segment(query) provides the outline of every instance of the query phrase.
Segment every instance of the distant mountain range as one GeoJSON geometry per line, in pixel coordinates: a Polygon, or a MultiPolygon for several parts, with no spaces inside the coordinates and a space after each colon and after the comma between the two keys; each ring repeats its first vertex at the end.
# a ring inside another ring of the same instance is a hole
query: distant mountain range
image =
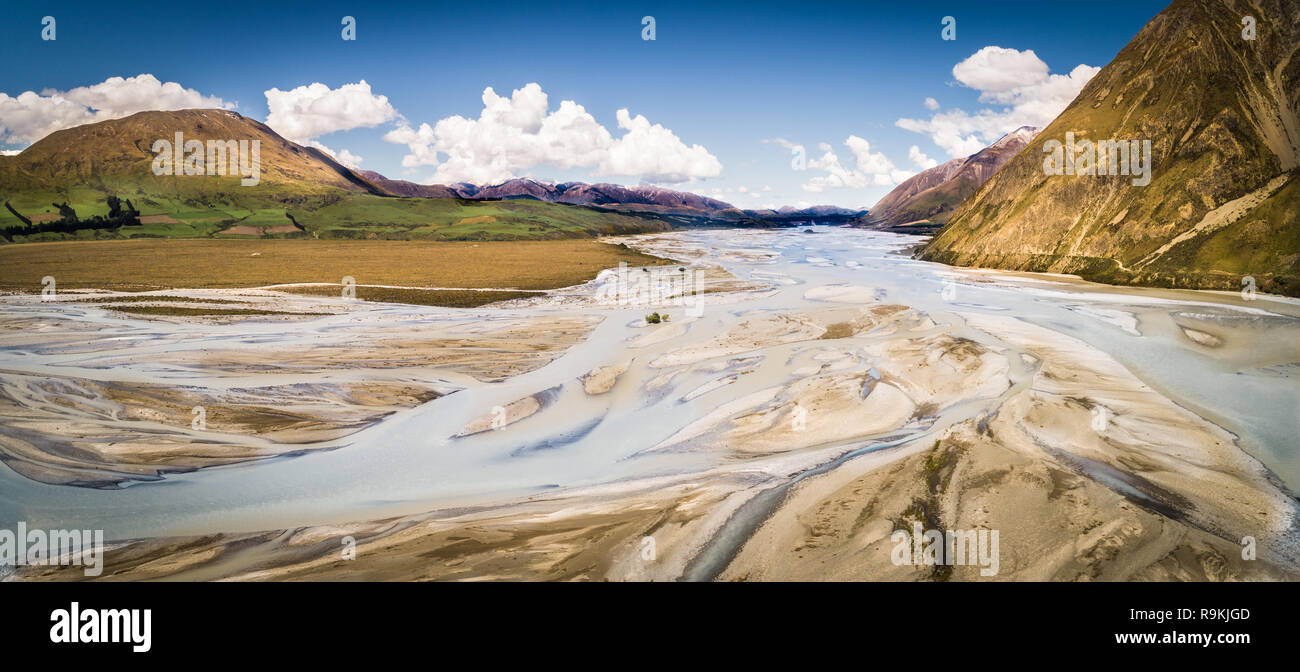
{"type": "Polygon", "coordinates": [[[1288,0],[1176,0],[1146,25],[1082,90],[1076,99],[1025,148],[964,202],[922,253],[923,258],[946,263],[1078,274],[1105,282],[1241,290],[1244,285],[1271,292],[1300,296],[1300,65],[1300,3],[1288,0]],[[1125,157],[1093,152],[1106,174],[1078,174],[1085,166],[1060,175],[1064,147],[1073,138],[1073,152],[1086,158],[1091,143],[1112,140],[1128,142],[1131,149],[1150,141],[1149,185],[1143,176],[1109,174],[1125,157]],[[1256,18],[1254,40],[1243,35],[1243,16],[1256,18]]]}
{"type": "Polygon", "coordinates": [[[674,226],[776,226],[807,223],[842,223],[862,213],[828,206],[774,211],[747,211],[713,198],[659,187],[569,182],[553,185],[522,177],[495,185],[423,185],[347,168],[322,151],[290,142],[262,123],[229,110],[199,109],[175,111],[151,111],[54,132],[16,155],[0,157],[0,231],[11,240],[52,240],[70,237],[156,237],[223,235],[457,239],[548,238],[664,230],[674,226]],[[237,163],[224,162],[224,174],[184,175],[185,158],[159,174],[157,160],[177,155],[153,149],[159,139],[174,144],[179,133],[182,147],[188,143],[260,142],[259,174],[250,186],[242,185],[237,163]],[[92,229],[89,218],[109,214],[108,196],[130,200],[139,210],[143,226],[119,230],[92,229]],[[63,216],[63,204],[72,209],[83,224],[63,216]]]}
{"type": "Polygon", "coordinates": [[[360,176],[392,194],[411,197],[482,199],[525,199],[600,207],[625,211],[711,217],[727,220],[758,219],[783,221],[792,220],[846,220],[866,212],[825,205],[802,208],[784,207],[777,210],[753,210],[741,209],[729,203],[690,192],[677,191],[655,186],[627,186],[605,183],[568,182],[551,184],[527,178],[517,178],[495,185],[482,186],[465,183],[446,185],[425,185],[407,181],[390,179],[375,171],[359,171],[360,176]]]}
{"type": "Polygon", "coordinates": [[[1037,132],[1037,128],[1025,126],[1012,131],[984,149],[966,158],[957,158],[923,171],[903,182],[874,205],[867,214],[854,223],[861,225],[891,230],[934,231],[947,222],[953,211],[968,197],[1031,141],[1037,132]]]}

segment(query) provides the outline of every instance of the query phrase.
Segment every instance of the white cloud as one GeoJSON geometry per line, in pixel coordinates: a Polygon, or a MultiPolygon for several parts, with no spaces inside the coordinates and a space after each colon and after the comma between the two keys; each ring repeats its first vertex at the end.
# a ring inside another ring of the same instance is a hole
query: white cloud
{"type": "MultiPolygon", "coordinates": [[[[804,146],[779,137],[768,139],[762,139],[761,142],[765,144],[770,143],[776,144],[790,151],[791,156],[806,156],[806,150],[804,146]]],[[[792,159],[792,166],[794,159],[792,159]]]]}
{"type": "Polygon", "coordinates": [[[358,169],[363,160],[363,158],[352,153],[346,149],[336,152],[319,141],[311,140],[304,144],[319,149],[344,166],[351,169],[358,169]]]}
{"type": "MultiPolygon", "coordinates": [[[[934,114],[928,120],[903,118],[896,120],[895,125],[906,130],[928,134],[933,142],[954,157],[963,157],[978,151],[1008,132],[1022,126],[1044,127],[1058,115],[1101,68],[1080,64],[1067,75],[1050,74],[1048,67],[1032,50],[1021,51],[988,45],[953,67],[953,74],[959,84],[980,91],[979,102],[1000,106],[1001,109],[984,109],[972,114],[958,108],[934,114]]],[[[933,99],[926,99],[927,108],[933,99]]]]}
{"type": "Polygon", "coordinates": [[[918,146],[914,145],[909,148],[909,159],[922,170],[932,168],[938,165],[938,161],[929,157],[921,151],[918,146]]]}
{"type": "Polygon", "coordinates": [[[0,150],[0,156],[15,156],[21,153],[22,150],[0,150]]]}
{"type": "Polygon", "coordinates": [[[803,149],[803,146],[779,137],[775,138],[761,140],[762,143],[775,143],[789,150],[803,149]]]}
{"type": "Polygon", "coordinates": [[[628,132],[614,141],[598,168],[598,172],[605,175],[636,176],[651,182],[678,183],[697,178],[715,177],[721,174],[722,164],[702,146],[697,144],[688,146],[667,128],[657,124],[651,124],[642,114],[632,118],[625,108],[617,111],[618,126],[628,132]]]}
{"type": "Polygon", "coordinates": [[[363,157],[357,156],[346,149],[342,149],[335,158],[342,164],[348,168],[357,169],[363,161],[363,157]]]}
{"type": "Polygon", "coordinates": [[[422,123],[418,129],[412,129],[408,124],[402,124],[382,136],[384,140],[398,144],[406,144],[412,153],[404,156],[401,163],[404,168],[412,168],[427,165],[434,166],[438,165],[437,152],[433,146],[436,141],[433,128],[426,123],[422,123]]]}
{"type": "Polygon", "coordinates": [[[644,181],[673,183],[720,175],[722,164],[701,145],[686,146],[673,132],[625,109],[617,110],[618,127],[626,132],[617,139],[580,105],[573,101],[562,101],[557,109],[551,111],[547,95],[537,83],[529,83],[506,98],[499,95],[489,86],[482,95],[483,108],[476,120],[456,115],[414,128],[404,122],[383,137],[386,141],[406,145],[411,152],[402,159],[403,167],[437,166],[432,182],[492,184],[508,180],[542,164],[562,169],[584,167],[604,176],[638,176],[644,181]]]}
{"type": "Polygon", "coordinates": [[[939,109],[940,105],[936,99],[932,97],[928,97],[924,99],[924,104],[926,108],[933,111],[939,109]]]}
{"type": "Polygon", "coordinates": [[[265,91],[269,113],[266,121],[267,125],[289,140],[303,144],[326,134],[362,127],[373,127],[400,117],[386,96],[373,94],[370,86],[364,79],[357,83],[343,85],[333,90],[319,82],[285,91],[275,88],[265,91]]]}
{"type": "Polygon", "coordinates": [[[850,169],[841,164],[838,156],[824,143],[826,150],[822,157],[808,161],[808,168],[825,171],[826,175],[813,177],[801,187],[806,191],[817,193],[830,189],[842,188],[861,189],[873,186],[886,186],[896,184],[910,177],[915,173],[899,169],[882,153],[870,151],[869,141],[851,134],[844,142],[854,156],[855,168],[850,169]]]}
{"type": "Polygon", "coordinates": [[[124,117],[141,111],[201,108],[234,108],[234,104],[212,96],[205,96],[193,89],[187,89],[175,82],[162,82],[148,73],[127,78],[111,77],[100,83],[66,91],[46,90],[38,94],[29,90],[14,97],[0,92],[0,144],[30,144],[53,132],[79,125],[124,117]]]}
{"type": "Polygon", "coordinates": [[[1031,50],[1021,51],[988,45],[956,65],[952,71],[955,78],[963,85],[987,93],[1004,94],[1026,86],[1031,86],[1045,81],[1048,77],[1049,67],[1031,50]]]}

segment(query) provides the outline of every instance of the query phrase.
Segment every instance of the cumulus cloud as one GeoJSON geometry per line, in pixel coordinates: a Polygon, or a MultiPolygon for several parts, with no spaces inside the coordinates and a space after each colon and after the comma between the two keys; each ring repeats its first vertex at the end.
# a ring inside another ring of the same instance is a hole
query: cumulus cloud
{"type": "Polygon", "coordinates": [[[989,45],[954,66],[952,72],[957,81],[970,88],[976,89],[988,94],[1003,94],[1044,81],[1049,78],[1049,67],[1031,50],[1021,51],[989,45]]]}
{"type": "Polygon", "coordinates": [[[303,144],[313,147],[322,151],[339,163],[350,169],[358,169],[363,160],[363,158],[352,153],[346,149],[341,150],[337,152],[317,140],[310,140],[303,144]]]}
{"type": "Polygon", "coordinates": [[[437,166],[432,182],[492,184],[514,178],[534,167],[544,165],[562,169],[589,168],[604,176],[636,176],[646,181],[672,183],[720,175],[722,164],[701,145],[686,145],[671,130],[622,108],[616,112],[618,128],[625,132],[617,139],[577,102],[565,100],[552,111],[547,95],[537,83],[529,83],[506,98],[487,86],[482,96],[483,108],[476,120],[456,115],[415,127],[402,123],[383,137],[386,141],[406,145],[410,151],[402,160],[403,167],[437,166]]]}
{"type": "Polygon", "coordinates": [[[400,115],[385,96],[374,94],[370,86],[364,79],[356,83],[346,84],[334,89],[318,82],[285,91],[273,88],[264,92],[268,106],[267,125],[289,140],[320,149],[348,168],[357,169],[363,159],[345,149],[336,152],[317,140],[321,136],[362,127],[372,128],[380,124],[399,119],[400,115]]]}
{"type": "Polygon", "coordinates": [[[363,157],[358,156],[343,148],[337,155],[335,159],[348,168],[357,169],[363,161],[363,157]]]}
{"type": "Polygon", "coordinates": [[[398,144],[406,144],[411,153],[403,157],[401,164],[406,168],[414,168],[420,166],[434,166],[438,165],[437,150],[433,147],[437,140],[432,127],[426,123],[422,123],[418,129],[412,129],[408,124],[402,124],[382,136],[384,140],[398,144]]]}
{"type": "Polygon", "coordinates": [[[100,83],[64,91],[48,89],[39,93],[28,91],[13,97],[0,92],[0,144],[30,144],[53,132],[79,125],[124,117],[141,111],[201,108],[233,108],[234,104],[213,96],[206,96],[193,89],[188,89],[175,82],[162,82],[148,73],[127,78],[111,77],[100,83]]]}
{"type": "Polygon", "coordinates": [[[914,145],[909,148],[909,159],[922,170],[932,168],[938,165],[938,161],[929,157],[920,150],[918,146],[914,145]]]}
{"type": "Polygon", "coordinates": [[[926,108],[933,111],[939,109],[940,105],[936,99],[932,97],[928,97],[924,99],[924,104],[926,108]]]}
{"type": "Polygon", "coordinates": [[[279,134],[292,141],[305,144],[320,136],[361,127],[369,128],[398,118],[399,114],[384,95],[375,95],[366,80],[346,85],[333,89],[319,82],[285,91],[273,88],[264,92],[269,112],[266,123],[279,134]]]}
{"type": "MultiPolygon", "coordinates": [[[[928,119],[900,118],[895,123],[899,128],[929,135],[933,142],[954,157],[963,157],[978,151],[1008,132],[1022,126],[1045,127],[1066,107],[1100,68],[1083,64],[1077,66],[1067,75],[1051,74],[1047,65],[1031,50],[1021,51],[988,45],[953,67],[953,74],[959,84],[980,92],[979,101],[994,106],[972,114],[958,108],[936,113],[928,119]]],[[[937,100],[932,108],[928,97],[925,104],[933,110],[938,110],[937,100]]]]}
{"type": "Polygon", "coordinates": [[[842,164],[839,158],[825,142],[820,145],[826,151],[821,157],[808,161],[808,169],[820,169],[826,173],[812,178],[801,187],[806,191],[817,193],[830,189],[844,188],[861,189],[873,186],[888,186],[904,181],[915,173],[899,169],[882,153],[872,152],[868,141],[855,135],[850,135],[844,142],[854,157],[855,167],[850,169],[842,164]]]}
{"type": "Polygon", "coordinates": [[[616,114],[619,128],[628,132],[613,142],[598,166],[598,172],[605,175],[636,176],[651,182],[678,183],[693,179],[718,176],[722,169],[721,163],[700,144],[688,146],[668,129],[658,124],[652,124],[641,114],[633,118],[626,109],[619,109],[616,114]]]}

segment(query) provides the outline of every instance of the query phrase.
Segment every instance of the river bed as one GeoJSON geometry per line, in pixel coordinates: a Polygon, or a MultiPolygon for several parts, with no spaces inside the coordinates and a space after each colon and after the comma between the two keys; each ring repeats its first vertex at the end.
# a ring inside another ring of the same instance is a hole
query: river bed
{"type": "MultiPolygon", "coordinates": [[[[593,300],[617,275],[610,271],[588,285],[498,307],[459,309],[374,304],[291,324],[273,321],[208,324],[125,318],[92,306],[43,303],[31,297],[4,297],[3,319],[35,321],[50,337],[33,339],[30,330],[6,332],[0,343],[0,370],[8,376],[55,377],[238,390],[311,381],[340,385],[386,380],[415,381],[440,391],[438,398],[389,414],[355,432],[279,456],[119,482],[113,489],[43,483],[0,465],[0,528],[102,529],[109,540],[252,532],[350,523],[439,510],[459,510],[663,478],[752,470],[785,479],[828,466],[848,454],[933,436],[962,421],[991,414],[1032,377],[1032,357],[1009,357],[999,386],[967,390],[966,396],[868,433],[815,426],[806,445],[773,448],[760,432],[738,458],[725,422],[773,407],[810,375],[860,375],[870,385],[879,380],[880,351],[900,333],[966,339],[992,351],[1024,352],[971,322],[1013,319],[1061,334],[1108,355],[1155,392],[1236,437],[1236,449],[1262,463],[1282,490],[1293,497],[1300,488],[1300,302],[1277,297],[1103,286],[1064,277],[955,268],[913,260],[905,253],[916,237],[819,225],[808,229],[687,231],[622,238],[619,242],[699,268],[722,269],[746,284],[746,290],[701,295],[694,304],[610,305],[593,300]],[[586,336],[534,369],[492,380],[437,366],[371,368],[363,363],[303,373],[269,367],[203,369],[179,353],[300,351],[355,342],[358,333],[380,325],[426,335],[504,321],[545,325],[579,316],[597,316],[586,336]],[[863,330],[851,345],[797,334],[851,311],[877,306],[907,307],[886,331],[863,330]],[[530,397],[530,415],[491,430],[466,433],[466,428],[530,397]],[[583,377],[602,366],[621,370],[607,393],[584,390],[583,377]],[[669,322],[649,326],[643,318],[652,308],[671,315],[669,322]],[[745,343],[736,326],[750,323],[761,342],[745,343]]],[[[158,428],[124,421],[118,427],[124,433],[158,428]]]]}

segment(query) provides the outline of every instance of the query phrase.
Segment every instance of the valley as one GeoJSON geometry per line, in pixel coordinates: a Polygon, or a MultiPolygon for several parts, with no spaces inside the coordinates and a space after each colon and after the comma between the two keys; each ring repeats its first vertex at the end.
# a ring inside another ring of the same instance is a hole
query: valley
{"type": "MultiPolygon", "coordinates": [[[[1132,0],[1067,8],[1025,2],[945,10],[866,3],[690,3],[656,19],[639,7],[501,7],[480,32],[481,8],[436,3],[336,17],[333,8],[159,6],[111,16],[73,9],[29,57],[30,40],[0,40],[18,67],[0,91],[0,581],[453,581],[1300,582],[1300,6],[1293,0],[1132,0]],[[255,44],[255,58],[231,60],[116,38],[225,17],[233,49],[255,44]],[[60,550],[14,556],[9,530],[65,530],[106,545],[94,576],[60,550]],[[779,47],[794,33],[845,46],[845,55],[779,47]]],[[[1109,635],[1122,603],[1102,600],[1042,623],[1087,623],[1109,635]]],[[[886,620],[911,629],[932,610],[920,601],[886,620]]]]}
{"type": "MultiPolygon", "coordinates": [[[[104,529],[110,542],[104,579],[790,579],[986,580],[973,565],[944,571],[892,563],[890,531],[911,526],[1001,530],[1000,580],[1271,579],[1300,577],[1295,493],[1300,473],[1294,450],[1300,305],[1278,297],[1105,287],[1057,276],[962,270],[908,259],[909,236],[819,226],[814,236],[791,230],[682,232],[616,239],[643,254],[707,272],[698,316],[674,301],[613,306],[600,301],[616,272],[534,298],[464,309],[356,302],[327,316],[304,318],[287,331],[274,318],[221,322],[165,321],[109,314],[94,304],[43,303],[35,296],[5,298],[3,388],[24,431],[6,433],[3,515],[104,529]],[[1261,562],[1234,560],[1246,535],[1259,542],[1261,562]],[[188,407],[209,404],[207,430],[192,429],[188,407]],[[114,474],[115,487],[87,487],[89,471],[114,474]],[[344,537],[358,541],[355,561],[338,555],[344,537]],[[647,324],[650,311],[672,315],[670,322],[647,324]]],[[[22,579],[72,579],[71,568],[30,568],[22,579]]],[[[254,305],[312,300],[246,296],[254,305]]]]}

